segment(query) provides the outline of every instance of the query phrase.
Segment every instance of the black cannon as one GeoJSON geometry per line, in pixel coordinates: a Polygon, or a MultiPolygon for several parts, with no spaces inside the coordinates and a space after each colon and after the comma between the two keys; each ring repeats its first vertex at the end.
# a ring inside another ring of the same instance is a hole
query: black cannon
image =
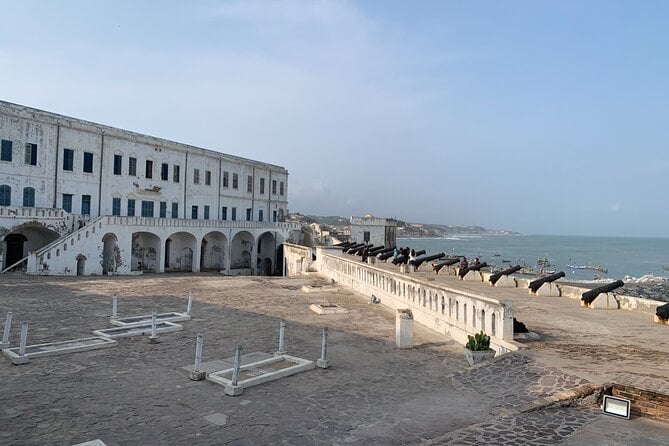
{"type": "Polygon", "coordinates": [[[364,246],[364,243],[361,243],[354,245],[345,251],[348,254],[353,254],[360,248],[364,246]]]}
{"type": "Polygon", "coordinates": [[[378,257],[376,258],[381,258],[379,257],[388,253],[392,256],[393,253],[395,249],[395,247],[391,247],[393,248],[384,248],[374,254],[378,257]]]}
{"type": "Polygon", "coordinates": [[[583,301],[589,305],[593,302],[600,293],[607,293],[625,285],[622,280],[618,280],[607,284],[593,289],[583,293],[581,299],[583,301]]]}
{"type": "Polygon", "coordinates": [[[544,283],[550,283],[560,278],[565,277],[565,273],[562,271],[549,275],[543,277],[530,282],[529,287],[532,292],[536,292],[544,283]]]}
{"type": "Polygon", "coordinates": [[[444,267],[453,265],[461,261],[460,260],[459,258],[448,258],[444,260],[442,260],[433,265],[433,270],[437,273],[444,267]]]}
{"type": "Polygon", "coordinates": [[[383,245],[375,247],[374,247],[368,250],[370,251],[368,252],[370,256],[375,256],[380,252],[385,249],[383,245]]]}
{"type": "Polygon", "coordinates": [[[363,251],[366,249],[368,250],[368,255],[369,253],[369,249],[374,246],[372,245],[364,246],[363,244],[363,246],[359,248],[355,251],[355,255],[360,256],[362,256],[363,251]]]}
{"type": "Polygon", "coordinates": [[[460,269],[458,274],[461,279],[464,278],[465,275],[471,271],[478,271],[482,268],[488,266],[486,262],[483,262],[477,265],[472,265],[466,268],[464,268],[460,269]]]}
{"type": "Polygon", "coordinates": [[[418,257],[418,256],[426,254],[426,250],[420,250],[415,253],[415,256],[418,257]]]}
{"type": "Polygon", "coordinates": [[[669,303],[656,307],[656,315],[660,318],[665,320],[669,319],[669,303]]]}
{"type": "Polygon", "coordinates": [[[399,255],[393,259],[392,263],[395,265],[401,264],[405,263],[405,256],[403,255],[399,255]]]}
{"type": "Polygon", "coordinates": [[[357,243],[353,242],[349,242],[344,245],[342,245],[342,252],[346,253],[347,251],[357,245],[357,243]]]}
{"type": "Polygon", "coordinates": [[[523,268],[519,265],[511,267],[491,275],[489,280],[493,285],[497,283],[497,282],[501,277],[509,275],[514,273],[518,271],[523,268]]]}
{"type": "Polygon", "coordinates": [[[417,270],[421,264],[425,262],[445,257],[445,252],[444,254],[443,252],[438,254],[416,258],[413,264],[417,270]]]}
{"type": "Polygon", "coordinates": [[[394,255],[393,251],[391,251],[380,254],[377,255],[377,258],[382,261],[385,261],[394,255]]]}
{"type": "Polygon", "coordinates": [[[350,246],[351,246],[356,242],[341,242],[336,244],[332,245],[343,249],[344,248],[350,246]]]}

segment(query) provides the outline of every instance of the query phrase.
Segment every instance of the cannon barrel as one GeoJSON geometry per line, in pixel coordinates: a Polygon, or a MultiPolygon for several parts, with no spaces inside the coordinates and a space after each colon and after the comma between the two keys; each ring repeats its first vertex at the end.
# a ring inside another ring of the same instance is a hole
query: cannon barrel
{"type": "Polygon", "coordinates": [[[393,259],[392,263],[395,265],[401,264],[404,263],[405,257],[404,255],[399,255],[393,259]]]}
{"type": "Polygon", "coordinates": [[[347,253],[348,253],[348,249],[349,250],[360,244],[354,243],[351,244],[348,244],[342,248],[342,252],[347,253]]]}
{"type": "Polygon", "coordinates": [[[503,276],[509,275],[514,273],[518,271],[523,268],[519,265],[516,265],[491,275],[489,280],[493,285],[503,276]]]}
{"type": "Polygon", "coordinates": [[[377,255],[377,258],[380,260],[384,261],[391,257],[393,257],[393,253],[392,251],[377,255]]]}
{"type": "Polygon", "coordinates": [[[433,270],[437,273],[444,267],[453,265],[461,261],[460,260],[459,258],[448,258],[444,260],[442,260],[433,265],[433,270]]]}
{"type": "Polygon", "coordinates": [[[360,247],[364,246],[364,243],[361,243],[354,245],[345,251],[348,254],[354,254],[360,247]]]}
{"type": "Polygon", "coordinates": [[[364,250],[367,249],[369,254],[369,249],[374,245],[365,246],[364,244],[363,246],[359,248],[355,251],[355,255],[360,256],[361,256],[364,250]]]}
{"type": "Polygon", "coordinates": [[[656,307],[656,314],[659,318],[666,319],[664,320],[669,319],[669,303],[656,307]]]}
{"type": "Polygon", "coordinates": [[[369,248],[369,252],[368,252],[370,256],[378,254],[380,252],[385,249],[383,245],[379,246],[377,246],[370,249],[369,248]]]}
{"type": "Polygon", "coordinates": [[[348,246],[350,246],[354,244],[354,242],[341,242],[339,243],[333,245],[333,246],[342,248],[342,249],[348,246]]]}
{"type": "Polygon", "coordinates": [[[379,259],[381,255],[384,255],[388,253],[392,256],[395,247],[391,247],[393,248],[385,248],[381,250],[375,254],[379,259]]]}
{"type": "Polygon", "coordinates": [[[540,278],[530,282],[529,287],[532,292],[536,292],[544,283],[549,283],[554,281],[560,278],[565,277],[565,273],[562,271],[540,278]]]}
{"type": "Polygon", "coordinates": [[[462,278],[469,272],[472,271],[478,271],[482,268],[488,266],[486,262],[483,262],[478,265],[473,265],[466,268],[461,269],[459,272],[459,277],[462,278]]]}
{"type": "Polygon", "coordinates": [[[418,257],[418,256],[426,254],[426,250],[420,250],[415,253],[415,256],[418,257]]]}
{"type": "Polygon", "coordinates": [[[581,299],[588,304],[591,304],[600,293],[607,293],[616,289],[620,287],[624,286],[624,282],[621,280],[617,280],[617,281],[609,283],[605,285],[590,290],[583,293],[581,299]]]}
{"type": "Polygon", "coordinates": [[[418,258],[414,261],[414,265],[416,269],[423,263],[427,261],[429,261],[445,257],[445,253],[441,253],[437,254],[418,258]]]}

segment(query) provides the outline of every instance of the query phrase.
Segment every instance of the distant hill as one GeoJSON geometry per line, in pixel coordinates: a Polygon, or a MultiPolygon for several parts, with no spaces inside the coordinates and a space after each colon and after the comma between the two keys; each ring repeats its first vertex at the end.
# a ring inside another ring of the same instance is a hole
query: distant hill
{"type": "MultiPolygon", "coordinates": [[[[520,235],[519,232],[507,230],[489,229],[479,226],[431,224],[421,223],[411,223],[400,220],[397,220],[397,238],[403,238],[426,237],[444,237],[462,235],[520,235]]],[[[322,226],[328,227],[335,232],[343,232],[350,227],[350,221],[349,217],[333,216],[304,215],[297,213],[291,215],[291,220],[300,222],[304,224],[309,224],[316,223],[322,226]]]]}

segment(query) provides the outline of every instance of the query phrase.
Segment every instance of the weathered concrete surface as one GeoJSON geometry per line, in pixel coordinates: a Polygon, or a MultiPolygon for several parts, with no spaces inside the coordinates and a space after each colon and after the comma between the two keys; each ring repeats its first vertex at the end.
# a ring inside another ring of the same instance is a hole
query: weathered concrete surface
{"type": "MultiPolygon", "coordinates": [[[[220,444],[251,445],[276,444],[319,445],[483,444],[482,439],[504,438],[504,444],[603,444],[618,437],[643,444],[650,434],[646,420],[608,422],[593,408],[562,408],[512,415],[500,410],[585,381],[582,373],[543,363],[533,353],[507,357],[512,366],[498,360],[482,368],[467,369],[459,344],[414,325],[415,349],[399,350],[394,347],[395,312],[344,289],[325,294],[300,292],[303,285],[324,285],[317,277],[283,278],[236,278],[213,275],[171,274],[138,277],[66,278],[3,276],[0,285],[0,314],[12,307],[15,322],[11,339],[14,345],[18,339],[18,321],[28,320],[36,329],[30,332],[30,343],[49,342],[83,336],[109,321],[111,293],[119,293],[119,305],[132,314],[182,309],[188,289],[194,289],[193,320],[184,323],[184,331],[161,335],[162,344],[149,345],[144,338],[121,339],[117,348],[39,359],[18,367],[0,360],[0,424],[0,444],[77,444],[97,437],[109,446],[131,444],[220,444]],[[288,322],[285,338],[287,353],[314,360],[320,356],[322,325],[329,326],[329,370],[318,369],[245,390],[243,400],[224,397],[222,388],[206,381],[189,381],[188,365],[193,363],[196,333],[204,333],[203,362],[231,357],[236,342],[242,343],[246,351],[276,351],[279,322],[282,318],[288,322]],[[326,300],[348,308],[349,314],[319,316],[310,311],[308,305],[326,300]],[[575,440],[577,434],[584,434],[585,442],[575,440]]],[[[660,425],[654,433],[669,435],[669,426],[660,425]]],[[[550,351],[559,359],[562,350],[553,345],[550,351]]],[[[535,322],[524,318],[532,330],[535,322]]],[[[531,302],[543,301],[525,296],[531,302]]]]}

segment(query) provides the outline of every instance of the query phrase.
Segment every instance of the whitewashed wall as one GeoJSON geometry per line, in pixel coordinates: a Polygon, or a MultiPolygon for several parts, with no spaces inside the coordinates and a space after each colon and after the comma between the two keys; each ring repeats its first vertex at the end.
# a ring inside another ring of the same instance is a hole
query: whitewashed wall
{"type": "Polygon", "coordinates": [[[440,333],[448,334],[459,343],[466,344],[468,336],[483,330],[491,336],[491,347],[500,354],[518,349],[518,345],[513,341],[513,313],[511,304],[480,294],[471,293],[433,282],[425,282],[405,274],[394,273],[339,255],[342,251],[337,248],[318,248],[317,250],[317,263],[319,273],[367,296],[375,296],[380,299],[382,304],[394,309],[411,309],[416,322],[440,333]]]}

